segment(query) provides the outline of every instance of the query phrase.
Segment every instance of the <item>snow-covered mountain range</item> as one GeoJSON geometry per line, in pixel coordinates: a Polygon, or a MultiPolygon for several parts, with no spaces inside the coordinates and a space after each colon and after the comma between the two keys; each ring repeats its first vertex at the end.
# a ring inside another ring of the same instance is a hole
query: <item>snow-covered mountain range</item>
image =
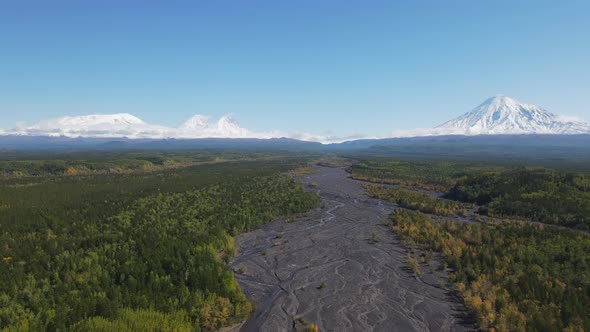
{"type": "Polygon", "coordinates": [[[506,96],[496,96],[488,99],[471,111],[434,128],[435,133],[441,133],[465,135],[477,135],[484,134],[489,135],[502,134],[590,134],[590,125],[580,121],[551,113],[539,106],[521,103],[516,100],[506,96]]]}
{"type": "MultiPolygon", "coordinates": [[[[330,143],[348,141],[367,137],[354,137],[342,138],[325,135],[315,135],[306,133],[288,134],[279,131],[261,132],[254,132],[241,127],[232,117],[225,115],[214,121],[203,115],[195,115],[177,127],[172,127],[150,124],[130,114],[120,113],[118,114],[102,114],[79,116],[70,116],[43,121],[31,126],[22,126],[11,129],[0,130],[0,135],[31,136],[107,138],[145,138],[154,139],[177,138],[184,139],[207,138],[262,138],[260,139],[287,137],[302,140],[330,143]]],[[[524,104],[505,96],[496,96],[488,99],[471,111],[433,128],[394,132],[378,138],[453,135],[469,135],[536,134],[590,134],[590,124],[580,121],[551,113],[539,106],[524,104]]]]}
{"type": "Polygon", "coordinates": [[[159,138],[165,136],[168,128],[162,126],[152,125],[146,123],[140,119],[130,114],[123,113],[117,114],[101,114],[78,116],[70,116],[42,121],[30,127],[18,128],[13,129],[13,132],[18,135],[43,136],[89,137],[127,137],[136,138],[155,137],[159,138]]]}
{"type": "Polygon", "coordinates": [[[43,121],[32,126],[5,130],[3,134],[34,136],[50,136],[115,138],[119,137],[134,138],[150,138],[154,139],[173,138],[272,138],[277,135],[273,133],[252,132],[241,127],[234,119],[227,115],[221,117],[215,122],[210,122],[208,117],[201,115],[196,115],[192,117],[178,127],[171,127],[149,124],[130,114],[124,113],[116,114],[100,114],[80,116],[70,116],[43,121]]]}

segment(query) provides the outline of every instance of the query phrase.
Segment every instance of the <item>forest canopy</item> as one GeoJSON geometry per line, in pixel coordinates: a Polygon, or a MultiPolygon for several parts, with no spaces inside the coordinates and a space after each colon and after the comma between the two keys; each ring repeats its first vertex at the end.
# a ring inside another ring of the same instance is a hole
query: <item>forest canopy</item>
{"type": "MultiPolygon", "coordinates": [[[[482,164],[434,161],[363,160],[350,166],[351,178],[375,183],[397,185],[412,190],[433,191],[447,199],[467,203],[477,204],[479,214],[493,217],[516,218],[571,227],[584,230],[590,230],[590,174],[581,172],[576,173],[539,167],[506,166],[498,166],[482,164]]],[[[389,195],[399,201],[400,191],[390,191],[389,195]]],[[[440,201],[436,202],[431,200],[428,205],[432,206],[451,203],[440,201]]],[[[411,200],[426,202],[428,198],[415,196],[411,200]]],[[[371,193],[384,193],[388,190],[372,188],[371,193]]],[[[381,195],[385,200],[387,195],[381,195]]]]}
{"type": "Polygon", "coordinates": [[[391,216],[392,228],[403,237],[405,243],[412,243],[419,248],[440,252],[452,271],[450,279],[455,282],[467,308],[473,312],[479,324],[485,331],[581,331],[590,330],[590,314],[588,304],[590,300],[590,236],[577,231],[523,222],[512,222],[466,223],[453,221],[435,220],[430,216],[421,212],[398,209],[391,216]]]}
{"type": "Polygon", "coordinates": [[[316,194],[304,192],[302,185],[283,174],[301,164],[302,160],[284,157],[280,160],[246,161],[208,164],[150,172],[135,172],[120,174],[88,174],[73,176],[37,176],[5,179],[0,187],[0,258],[0,328],[11,330],[111,330],[130,325],[146,330],[165,323],[179,330],[187,329],[211,331],[247,316],[252,308],[225,264],[235,251],[232,236],[282,216],[302,213],[318,205],[319,199],[316,194]]]}
{"type": "Polygon", "coordinates": [[[590,175],[566,173],[542,168],[517,168],[499,172],[488,172],[467,176],[458,180],[454,187],[449,190],[446,196],[448,198],[480,205],[479,213],[497,217],[519,217],[541,222],[562,225],[586,230],[590,230],[590,175]]]}

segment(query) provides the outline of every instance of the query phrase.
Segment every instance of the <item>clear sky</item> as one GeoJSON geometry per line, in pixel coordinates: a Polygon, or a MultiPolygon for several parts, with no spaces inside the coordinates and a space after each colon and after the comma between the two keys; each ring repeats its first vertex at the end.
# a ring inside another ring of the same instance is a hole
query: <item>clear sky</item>
{"type": "Polygon", "coordinates": [[[246,128],[259,131],[276,129],[293,132],[333,133],[342,136],[354,134],[383,134],[395,130],[434,126],[471,109],[492,95],[504,94],[524,102],[537,104],[555,112],[590,120],[590,1],[416,1],[329,0],[159,1],[46,1],[0,1],[0,128],[12,127],[18,122],[33,124],[39,120],[67,115],[128,112],[150,123],[175,126],[197,113],[216,117],[230,113],[246,128]]]}

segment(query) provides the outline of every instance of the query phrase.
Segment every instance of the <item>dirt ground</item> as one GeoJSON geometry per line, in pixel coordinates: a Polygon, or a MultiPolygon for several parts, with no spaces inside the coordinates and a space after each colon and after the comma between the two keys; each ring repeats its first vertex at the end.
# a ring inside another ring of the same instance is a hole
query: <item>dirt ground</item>
{"type": "Polygon", "coordinates": [[[399,238],[386,226],[387,218],[395,206],[366,196],[359,182],[348,178],[346,172],[340,168],[318,167],[318,173],[302,177],[300,181],[318,185],[307,189],[318,192],[322,199],[321,208],[293,221],[277,220],[255,231],[238,236],[236,242],[239,252],[230,265],[246,295],[255,303],[255,312],[239,329],[243,331],[294,331],[303,329],[306,324],[315,323],[321,331],[467,331],[474,329],[462,304],[458,302],[446,279],[445,273],[433,268],[425,268],[422,276],[416,276],[407,265],[408,252],[401,244],[399,238]]]}

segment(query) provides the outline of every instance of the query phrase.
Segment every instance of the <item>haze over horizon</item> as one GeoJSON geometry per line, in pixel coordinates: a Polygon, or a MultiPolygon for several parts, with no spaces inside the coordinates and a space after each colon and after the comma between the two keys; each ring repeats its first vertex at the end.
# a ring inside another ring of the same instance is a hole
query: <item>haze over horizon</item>
{"type": "Polygon", "coordinates": [[[586,62],[590,55],[590,5],[581,1],[558,4],[542,1],[477,3],[467,1],[407,3],[379,1],[341,3],[337,1],[284,3],[256,1],[248,4],[223,2],[179,2],[163,5],[107,1],[91,4],[62,1],[54,2],[29,1],[0,4],[0,129],[32,125],[48,119],[93,114],[129,113],[150,124],[176,128],[197,113],[217,120],[230,113],[243,127],[255,133],[281,132],[340,137],[382,136],[397,130],[435,127],[472,109],[492,95],[501,94],[588,122],[590,114],[585,98],[590,81],[590,69],[586,62]]]}

